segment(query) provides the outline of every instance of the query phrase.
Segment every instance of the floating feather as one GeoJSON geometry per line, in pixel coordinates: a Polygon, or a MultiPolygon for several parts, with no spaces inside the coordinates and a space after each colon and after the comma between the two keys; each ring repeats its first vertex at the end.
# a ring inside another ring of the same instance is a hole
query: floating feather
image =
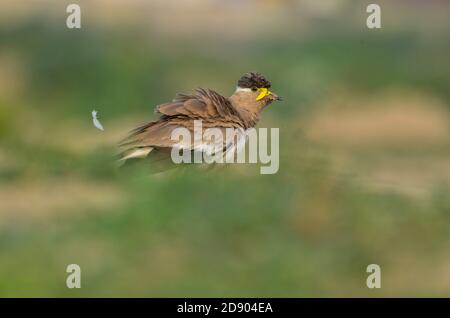
{"type": "Polygon", "coordinates": [[[93,110],[92,113],[92,117],[94,126],[98,129],[104,131],[104,129],[102,125],[99,121],[97,117],[97,111],[93,110]]]}

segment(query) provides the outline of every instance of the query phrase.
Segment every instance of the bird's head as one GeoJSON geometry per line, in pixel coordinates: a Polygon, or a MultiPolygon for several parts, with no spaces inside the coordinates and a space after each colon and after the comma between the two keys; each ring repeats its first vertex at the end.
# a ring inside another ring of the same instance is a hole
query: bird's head
{"type": "Polygon", "coordinates": [[[254,72],[250,72],[243,75],[238,81],[236,90],[234,94],[242,102],[249,104],[253,104],[256,106],[265,107],[273,102],[283,100],[279,96],[269,90],[271,86],[270,82],[265,78],[262,74],[254,72]]]}

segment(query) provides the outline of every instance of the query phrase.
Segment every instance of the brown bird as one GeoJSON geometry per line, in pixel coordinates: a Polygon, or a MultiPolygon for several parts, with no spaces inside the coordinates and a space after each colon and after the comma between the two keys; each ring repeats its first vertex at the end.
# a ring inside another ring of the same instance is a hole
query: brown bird
{"type": "MultiPolygon", "coordinates": [[[[239,79],[235,92],[227,98],[212,90],[199,88],[193,95],[177,94],[173,101],[156,106],[155,112],[160,115],[159,119],[152,121],[134,129],[119,145],[124,149],[120,156],[120,160],[128,163],[145,160],[154,163],[167,162],[170,157],[172,148],[180,145],[178,140],[172,140],[171,136],[174,129],[182,127],[187,128],[190,132],[194,132],[194,121],[201,120],[203,131],[208,128],[217,128],[221,130],[224,137],[226,128],[234,128],[239,134],[238,138],[242,137],[248,129],[255,127],[260,117],[261,111],[272,102],[281,100],[281,98],[269,90],[271,84],[262,74],[251,72],[244,75],[239,79]]],[[[205,152],[204,144],[197,145],[189,140],[187,146],[192,153],[196,151],[205,152]]],[[[223,150],[229,150],[225,140],[223,140],[223,150]]],[[[156,168],[160,170],[166,170],[166,164],[163,168],[156,168]]]]}

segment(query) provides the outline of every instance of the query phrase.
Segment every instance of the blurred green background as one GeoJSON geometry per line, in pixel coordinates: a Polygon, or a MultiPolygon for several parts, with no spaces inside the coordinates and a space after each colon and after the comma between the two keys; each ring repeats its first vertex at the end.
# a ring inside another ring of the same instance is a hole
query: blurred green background
{"type": "Polygon", "coordinates": [[[376,1],[382,8],[382,29],[370,30],[366,27],[366,7],[371,1],[324,0],[320,1],[193,1],[76,1],[82,9],[82,28],[71,30],[66,27],[68,1],[6,1],[0,3],[0,296],[137,296],[162,297],[281,296],[285,297],[334,296],[450,296],[450,36],[449,3],[445,1],[376,1]],[[260,71],[270,79],[273,90],[286,99],[266,109],[259,127],[280,127],[280,171],[274,175],[260,175],[258,164],[231,165],[210,171],[194,169],[150,176],[145,166],[120,172],[113,161],[117,143],[134,126],[155,118],[154,106],[172,99],[176,92],[190,92],[197,87],[210,87],[227,96],[231,94],[239,77],[247,71],[260,71]],[[366,287],[366,266],[374,262],[382,266],[382,289],[371,290],[366,287]],[[66,288],[66,265],[78,263],[82,270],[82,289],[66,288]],[[90,111],[96,109],[106,132],[93,128],[90,111]]]}

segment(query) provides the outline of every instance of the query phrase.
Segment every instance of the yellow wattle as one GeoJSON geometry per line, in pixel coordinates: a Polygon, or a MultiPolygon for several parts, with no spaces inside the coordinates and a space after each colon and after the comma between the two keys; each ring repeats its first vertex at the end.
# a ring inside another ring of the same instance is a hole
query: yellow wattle
{"type": "Polygon", "coordinates": [[[260,100],[269,94],[271,92],[266,88],[259,88],[260,93],[257,97],[256,100],[258,101],[260,100]]]}

